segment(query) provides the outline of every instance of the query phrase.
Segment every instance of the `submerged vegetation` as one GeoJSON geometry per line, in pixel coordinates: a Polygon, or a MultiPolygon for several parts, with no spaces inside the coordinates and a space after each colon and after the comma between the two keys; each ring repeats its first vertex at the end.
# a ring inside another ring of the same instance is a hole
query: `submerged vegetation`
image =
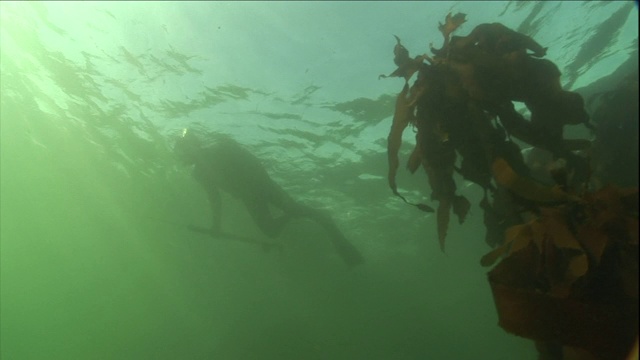
{"type": "Polygon", "coordinates": [[[534,342],[547,359],[582,351],[603,358],[619,358],[637,332],[637,257],[638,109],[637,72],[621,88],[608,92],[615,77],[605,75],[618,64],[637,63],[637,12],[632,2],[386,2],[320,2],[296,3],[190,2],[126,3],[0,2],[1,103],[0,238],[0,359],[120,359],[133,358],[176,359],[535,359],[534,342]],[[362,266],[346,271],[319,225],[303,221],[292,223],[280,241],[267,244],[240,201],[225,197],[225,223],[231,242],[203,235],[209,230],[189,224],[209,224],[206,196],[175,158],[173,142],[183,127],[230,136],[261,158],[276,182],[301,201],[331,213],[366,258],[362,266]],[[583,96],[595,139],[589,144],[581,105],[556,124],[545,102],[573,96],[562,91],[569,88],[583,96]],[[436,20],[450,9],[479,9],[486,18],[509,25],[486,24],[467,34],[464,15],[453,15],[439,27],[446,39],[441,44],[436,20]],[[386,161],[395,193],[425,212],[414,211],[386,190],[386,161]],[[435,48],[416,53],[426,34],[431,29],[435,48]],[[426,176],[399,170],[405,158],[412,172],[427,170],[426,176]],[[433,190],[432,202],[421,198],[422,189],[433,190]],[[437,230],[447,254],[438,252],[437,230]],[[563,89],[553,78],[562,69],[563,89]],[[387,31],[398,26],[395,39],[387,31]]]}
{"type": "MultiPolygon", "coordinates": [[[[599,178],[611,180],[603,173],[592,174],[590,159],[591,140],[564,139],[563,132],[565,125],[583,125],[592,130],[582,96],[562,89],[558,66],[544,58],[547,49],[531,38],[497,23],[477,25],[468,36],[451,36],[465,20],[466,14],[448,15],[438,28],[444,38],[442,47],[412,58],[397,36],[393,54],[397,69],[387,76],[405,78],[404,87],[397,97],[388,143],[388,183],[394,194],[399,195],[395,178],[399,164],[398,154],[404,129],[411,125],[416,129],[416,144],[406,166],[413,174],[420,166],[425,170],[432,191],[431,199],[439,203],[436,211],[438,240],[443,251],[451,212],[463,223],[471,207],[469,200],[457,194],[454,173],[482,187],[484,196],[479,205],[484,211],[487,244],[495,248],[481,259],[482,265],[489,266],[502,259],[489,276],[502,327],[509,332],[535,340],[542,359],[563,359],[563,346],[586,350],[592,356],[604,359],[623,358],[637,336],[638,313],[638,187],[622,188],[612,184],[595,188],[599,178]],[[554,158],[543,166],[553,183],[547,185],[533,179],[531,167],[520,149],[525,143],[549,154],[554,158]],[[529,119],[515,109],[514,102],[523,102],[530,114],[529,119]]],[[[637,102],[635,114],[624,114],[611,122],[638,123],[637,102]]],[[[413,204],[425,211],[435,211],[426,204],[413,204]]],[[[606,151],[607,144],[600,143],[600,151],[606,151]]]]}

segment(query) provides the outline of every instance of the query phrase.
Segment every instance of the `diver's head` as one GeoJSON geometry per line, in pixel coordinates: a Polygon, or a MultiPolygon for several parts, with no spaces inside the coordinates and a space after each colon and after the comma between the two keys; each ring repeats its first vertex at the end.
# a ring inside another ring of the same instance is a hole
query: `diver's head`
{"type": "Polygon", "coordinates": [[[202,149],[201,143],[200,141],[193,132],[188,130],[189,129],[184,129],[181,136],[179,137],[174,146],[174,151],[176,155],[180,160],[182,162],[190,165],[195,163],[202,149]]]}

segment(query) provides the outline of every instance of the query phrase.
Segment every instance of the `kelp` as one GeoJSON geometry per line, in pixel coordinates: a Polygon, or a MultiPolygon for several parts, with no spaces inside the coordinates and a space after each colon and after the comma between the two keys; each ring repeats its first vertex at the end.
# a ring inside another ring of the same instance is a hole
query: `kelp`
{"type": "Polygon", "coordinates": [[[441,49],[435,49],[431,46],[430,46],[432,53],[433,53],[439,56],[443,56],[446,50],[450,40],[450,34],[454,32],[459,26],[466,22],[466,14],[458,13],[452,16],[451,13],[448,13],[445,19],[445,23],[439,23],[438,29],[442,34],[444,38],[443,45],[441,49]]]}
{"type": "Polygon", "coordinates": [[[567,296],[572,284],[579,278],[585,275],[588,269],[588,263],[586,253],[577,239],[571,232],[560,211],[550,208],[543,208],[539,217],[528,223],[511,227],[506,231],[504,244],[483,257],[480,263],[484,266],[488,266],[495,262],[499,256],[508,256],[533,244],[541,255],[541,261],[539,265],[541,269],[541,283],[547,284],[549,293],[558,296],[567,296]]]}
{"type": "Polygon", "coordinates": [[[458,218],[459,224],[463,224],[469,211],[471,207],[471,203],[464,196],[456,195],[453,202],[452,207],[453,212],[458,218]]]}
{"type": "MultiPolygon", "coordinates": [[[[638,323],[638,312],[637,301],[605,301],[577,296],[573,290],[569,297],[555,296],[540,290],[538,286],[534,286],[539,272],[536,265],[542,258],[534,244],[530,245],[507,258],[489,272],[489,280],[498,315],[499,325],[508,332],[535,341],[541,359],[624,359],[637,335],[638,323]],[[570,351],[574,353],[582,353],[580,357],[568,357],[570,351]]],[[[610,293],[618,290],[616,284],[600,281],[601,288],[610,293]]],[[[574,283],[574,289],[584,289],[585,276],[574,283]]]]}
{"type": "Polygon", "coordinates": [[[441,251],[445,252],[444,251],[445,247],[445,241],[448,229],[450,219],[450,215],[451,203],[450,199],[441,199],[438,206],[437,213],[437,227],[438,239],[441,251]]]}
{"type": "Polygon", "coordinates": [[[408,50],[402,45],[399,36],[394,35],[397,41],[397,43],[394,48],[394,62],[398,67],[395,71],[388,75],[381,74],[378,78],[397,77],[403,77],[407,82],[415,72],[418,71],[423,61],[430,58],[426,55],[419,55],[414,58],[410,58],[408,50]]]}
{"type": "Polygon", "coordinates": [[[496,189],[491,180],[529,201],[564,202],[572,199],[559,187],[548,189],[515,172],[512,161],[517,160],[513,153],[519,151],[517,146],[505,138],[505,130],[512,132],[519,138],[568,158],[573,165],[575,157],[570,151],[587,147],[590,143],[584,139],[564,140],[558,130],[565,124],[584,120],[581,112],[576,116],[564,116],[583,103],[573,101],[573,93],[563,92],[560,86],[558,68],[547,60],[530,60],[530,56],[543,57],[547,50],[529,37],[497,23],[478,25],[467,37],[451,36],[466,20],[466,14],[448,14],[438,28],[444,39],[441,49],[430,48],[435,57],[423,55],[412,58],[397,36],[394,48],[394,63],[399,67],[388,76],[404,77],[407,82],[417,70],[418,75],[413,85],[406,84],[396,100],[396,109],[388,139],[389,186],[398,197],[395,178],[399,164],[398,155],[403,130],[411,123],[417,127],[416,144],[406,166],[412,174],[422,165],[427,174],[432,191],[431,199],[439,202],[436,214],[439,242],[443,249],[451,211],[458,217],[459,222],[463,223],[470,208],[468,201],[455,193],[454,168],[465,178],[489,190],[496,189]],[[532,122],[525,119],[513,109],[512,100],[524,101],[532,112],[532,122]],[[557,108],[554,118],[571,119],[549,124],[539,119],[557,108]],[[456,167],[457,155],[462,156],[462,167],[456,167]],[[490,122],[495,116],[505,127],[490,122]]]}
{"type": "Polygon", "coordinates": [[[488,274],[498,312],[501,326],[509,332],[535,340],[538,345],[545,347],[571,346],[584,349],[599,359],[623,358],[637,335],[638,321],[638,188],[620,188],[610,185],[595,191],[586,191],[579,195],[577,200],[555,205],[538,204],[536,215],[528,222],[509,227],[504,233],[504,243],[480,259],[483,266],[490,266],[501,258],[499,264],[488,274]]]}
{"type": "Polygon", "coordinates": [[[562,190],[560,185],[550,188],[536,182],[526,177],[518,175],[503,158],[496,158],[492,165],[492,171],[494,178],[498,184],[508,189],[517,195],[525,199],[540,202],[552,203],[565,202],[571,200],[577,200],[577,198],[562,190]]]}
{"type": "Polygon", "coordinates": [[[431,192],[430,200],[438,202],[436,214],[438,244],[443,252],[452,211],[462,225],[470,211],[472,203],[457,193],[454,172],[482,187],[485,194],[480,203],[486,228],[485,241],[494,249],[480,259],[483,267],[498,263],[490,273],[490,280],[502,327],[519,335],[535,339],[541,346],[563,344],[581,347],[599,355],[617,353],[614,348],[628,340],[611,340],[616,328],[606,321],[624,322],[625,333],[637,327],[637,321],[624,319],[615,306],[598,307],[603,298],[628,310],[638,300],[638,190],[608,186],[595,191],[589,188],[591,175],[590,159],[576,152],[591,149],[591,140],[563,138],[563,126],[581,124],[590,128],[582,96],[562,89],[558,66],[544,58],[547,49],[528,36],[512,30],[499,23],[479,24],[466,36],[451,36],[466,19],[466,14],[449,14],[438,28],[444,39],[441,49],[430,48],[434,56],[422,55],[412,58],[397,36],[394,51],[396,70],[388,76],[405,77],[405,84],[396,101],[396,109],[388,139],[389,187],[399,196],[395,179],[399,164],[398,154],[404,129],[411,123],[416,130],[416,144],[407,162],[407,169],[414,174],[421,166],[426,173],[431,192]],[[546,177],[557,183],[552,187],[535,181],[517,143],[511,137],[552,154],[555,162],[546,177]],[[604,337],[591,330],[582,333],[573,324],[606,328],[604,337]],[[529,119],[516,111],[513,102],[523,102],[530,112],[529,119]],[[588,317],[592,307],[603,316],[595,320],[588,317]],[[554,324],[554,318],[565,315],[563,325],[554,324]],[[412,85],[407,82],[417,73],[417,77],[412,85]],[[636,300],[630,303],[625,296],[636,300]]]}
{"type": "Polygon", "coordinates": [[[415,122],[414,114],[415,108],[415,100],[422,92],[414,86],[410,89],[408,83],[405,83],[403,90],[397,95],[396,105],[391,128],[387,141],[388,167],[388,183],[394,194],[399,197],[405,202],[409,204],[417,207],[421,210],[427,212],[434,212],[433,208],[425,204],[416,204],[408,202],[397,190],[397,185],[395,179],[399,165],[398,153],[402,142],[402,135],[406,127],[411,123],[415,122]]]}
{"type": "Polygon", "coordinates": [[[544,270],[544,281],[550,286],[549,293],[556,295],[568,296],[574,282],[587,274],[591,267],[598,267],[607,248],[613,246],[638,246],[638,228],[637,208],[626,205],[630,199],[638,197],[638,189],[622,189],[612,186],[608,186],[597,191],[586,193],[573,201],[551,207],[542,205],[538,207],[536,216],[529,222],[511,227],[505,231],[503,244],[481,258],[482,266],[490,266],[501,257],[508,257],[532,244],[542,256],[541,266],[544,270]]]}
{"type": "Polygon", "coordinates": [[[470,202],[463,196],[455,195],[451,198],[444,198],[439,201],[436,215],[437,226],[438,240],[441,251],[445,251],[445,241],[450,220],[450,216],[451,210],[458,218],[459,224],[465,223],[464,222],[471,206],[470,202]]]}
{"type": "MultiPolygon", "coordinates": [[[[429,161],[429,156],[424,156],[425,151],[421,145],[425,141],[417,136],[416,145],[406,166],[413,174],[421,164],[427,173],[434,189],[437,199],[439,203],[436,215],[438,226],[438,235],[441,248],[443,249],[449,222],[449,216],[452,206],[461,223],[463,222],[471,206],[465,198],[456,196],[446,189],[450,187],[449,180],[453,174],[453,163],[443,168],[439,165],[440,161],[429,161]]],[[[416,123],[415,114],[418,99],[424,96],[428,84],[424,82],[424,78],[419,75],[419,79],[411,87],[406,83],[397,98],[395,112],[390,132],[388,138],[388,183],[393,193],[407,202],[398,192],[395,178],[399,164],[398,154],[402,139],[402,133],[409,123],[416,123]]],[[[394,47],[394,63],[399,67],[388,76],[404,77],[407,82],[416,71],[420,71],[425,61],[433,62],[430,57],[423,55],[411,58],[407,49],[402,45],[399,37],[394,35],[397,43],[394,47]]],[[[463,13],[453,16],[449,14],[444,24],[440,24],[440,29],[447,42],[450,33],[465,21],[463,13]]],[[[434,211],[431,207],[425,204],[412,204],[424,211],[434,211]]],[[[446,139],[448,135],[441,128],[439,135],[441,139],[446,139]]],[[[381,78],[387,77],[381,74],[381,78]]],[[[427,145],[431,144],[427,140],[427,145]]]]}
{"type": "MultiPolygon", "coordinates": [[[[428,102],[439,96],[440,89],[456,95],[447,95],[450,103],[455,103],[459,94],[465,92],[457,85],[452,83],[450,78],[456,74],[449,74],[438,71],[434,73],[439,79],[434,83],[424,70],[424,60],[433,60],[427,56],[419,56],[413,59],[409,56],[409,52],[401,43],[400,39],[396,36],[397,43],[394,47],[394,62],[398,67],[390,76],[403,76],[407,81],[416,71],[420,72],[416,81],[410,88],[407,82],[397,98],[395,112],[388,140],[388,181],[393,193],[402,198],[398,193],[395,178],[399,165],[398,154],[404,129],[411,123],[418,125],[418,134],[415,147],[406,166],[413,174],[421,164],[427,173],[434,192],[431,197],[438,201],[437,217],[439,241],[443,249],[449,222],[449,215],[452,210],[462,224],[470,210],[470,204],[466,198],[455,194],[455,186],[452,179],[455,166],[455,150],[447,144],[451,132],[459,132],[459,129],[451,129],[445,122],[446,113],[435,110],[440,115],[429,123],[417,124],[416,117],[416,109],[426,98],[428,102]],[[426,132],[426,136],[419,135],[426,132]]],[[[449,14],[444,24],[440,24],[439,28],[445,39],[446,47],[450,34],[465,21],[464,14],[453,15],[449,14]]],[[[433,209],[423,204],[413,204],[426,211],[433,211],[433,209]]]]}
{"type": "Polygon", "coordinates": [[[412,109],[408,106],[409,102],[407,95],[409,90],[409,86],[406,82],[402,90],[397,97],[393,120],[387,141],[388,167],[388,183],[394,194],[397,193],[397,185],[395,179],[399,163],[398,153],[402,142],[402,135],[405,129],[408,125],[412,116],[412,109]]]}

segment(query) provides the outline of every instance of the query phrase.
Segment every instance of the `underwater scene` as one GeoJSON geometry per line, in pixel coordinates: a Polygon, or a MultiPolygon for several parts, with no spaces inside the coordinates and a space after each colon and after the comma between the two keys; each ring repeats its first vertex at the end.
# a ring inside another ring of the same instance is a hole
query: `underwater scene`
{"type": "Polygon", "coordinates": [[[0,358],[7,360],[53,359],[388,360],[436,359],[547,360],[638,359],[638,4],[632,1],[249,2],[23,2],[1,1],[0,12],[0,358]]]}

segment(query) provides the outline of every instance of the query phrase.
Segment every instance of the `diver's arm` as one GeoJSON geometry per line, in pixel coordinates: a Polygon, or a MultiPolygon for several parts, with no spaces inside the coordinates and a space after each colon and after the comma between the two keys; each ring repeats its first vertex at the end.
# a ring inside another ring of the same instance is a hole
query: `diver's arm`
{"type": "Polygon", "coordinates": [[[213,234],[221,233],[221,195],[219,190],[216,186],[211,186],[208,190],[208,198],[211,210],[212,219],[212,223],[211,230],[213,234]]]}

